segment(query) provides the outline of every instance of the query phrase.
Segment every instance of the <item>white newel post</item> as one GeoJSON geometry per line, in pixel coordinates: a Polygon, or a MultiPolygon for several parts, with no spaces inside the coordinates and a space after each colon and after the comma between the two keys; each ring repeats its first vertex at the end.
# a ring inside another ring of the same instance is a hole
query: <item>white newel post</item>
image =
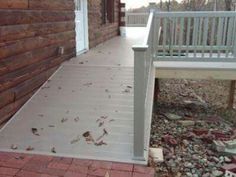
{"type": "Polygon", "coordinates": [[[234,41],[233,54],[235,58],[236,56],[236,16],[234,22],[235,20],[234,24],[235,22],[234,27],[234,31],[235,29],[234,36],[234,41]]]}
{"type": "Polygon", "coordinates": [[[148,46],[133,46],[134,54],[134,145],[133,149],[134,159],[137,160],[145,160],[144,155],[144,142],[145,122],[145,100],[146,94],[145,88],[145,83],[146,75],[145,77],[146,72],[145,68],[146,66],[145,59],[146,53],[148,46]]]}

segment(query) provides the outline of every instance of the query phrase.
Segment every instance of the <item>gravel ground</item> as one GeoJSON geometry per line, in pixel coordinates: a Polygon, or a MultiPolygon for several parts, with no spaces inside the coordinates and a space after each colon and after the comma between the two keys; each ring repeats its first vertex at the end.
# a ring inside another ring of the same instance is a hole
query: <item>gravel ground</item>
{"type": "Polygon", "coordinates": [[[164,159],[164,163],[152,163],[151,161],[149,165],[156,166],[157,177],[180,177],[184,176],[193,177],[215,177],[223,175],[222,168],[225,164],[233,163],[230,155],[224,155],[216,151],[213,145],[213,140],[218,140],[223,137],[224,138],[234,139],[236,124],[236,110],[226,110],[230,81],[217,81],[195,80],[181,80],[169,79],[167,80],[160,80],[160,92],[158,101],[155,105],[152,126],[151,139],[150,143],[152,147],[163,147],[164,159]],[[197,133],[202,130],[206,130],[209,131],[207,136],[201,136],[197,133]],[[218,132],[218,134],[214,134],[214,132],[218,132]],[[217,137],[220,133],[221,137],[217,137]],[[182,121],[186,123],[181,123],[182,121]]]}

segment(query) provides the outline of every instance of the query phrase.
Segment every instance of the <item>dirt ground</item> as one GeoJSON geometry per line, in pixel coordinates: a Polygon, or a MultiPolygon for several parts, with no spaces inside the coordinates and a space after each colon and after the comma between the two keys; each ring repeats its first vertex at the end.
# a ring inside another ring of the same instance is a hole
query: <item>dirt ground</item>
{"type": "Polygon", "coordinates": [[[160,81],[160,91],[158,100],[155,104],[152,126],[151,139],[150,143],[152,147],[159,147],[163,148],[165,161],[162,163],[150,164],[156,166],[157,177],[186,177],[212,177],[223,176],[222,167],[226,164],[232,163],[232,156],[224,155],[215,151],[211,141],[218,137],[204,139],[191,133],[196,130],[205,129],[212,131],[219,131],[227,136],[236,129],[236,109],[231,110],[226,109],[227,105],[229,91],[230,81],[196,80],[186,80],[164,79],[160,81]],[[183,126],[176,120],[170,120],[168,115],[173,115],[185,121],[193,121],[194,125],[183,126]],[[173,137],[172,144],[167,141],[173,137]],[[191,139],[188,135],[192,135],[191,139]]]}
{"type": "MultiPolygon", "coordinates": [[[[183,108],[185,101],[194,101],[198,102],[203,105],[207,106],[207,109],[203,110],[204,109],[198,109],[193,112],[197,116],[202,116],[200,115],[206,116],[206,114],[217,115],[221,117],[226,120],[230,121],[236,125],[236,110],[230,110],[226,109],[228,101],[229,93],[230,81],[203,80],[185,80],[181,79],[179,80],[171,79],[167,80],[162,79],[164,80],[160,80],[160,92],[157,105],[156,110],[169,109],[182,112],[184,111],[183,108]]],[[[235,99],[234,108],[236,108],[236,94],[235,99]]]]}

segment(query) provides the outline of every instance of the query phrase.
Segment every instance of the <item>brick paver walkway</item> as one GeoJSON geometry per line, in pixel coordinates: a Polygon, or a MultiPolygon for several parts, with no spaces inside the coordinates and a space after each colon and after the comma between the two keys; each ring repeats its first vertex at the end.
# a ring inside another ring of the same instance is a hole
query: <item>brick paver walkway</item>
{"type": "Polygon", "coordinates": [[[15,153],[10,153],[0,152],[0,177],[154,177],[154,168],[138,165],[129,164],[110,162],[90,160],[84,160],[69,158],[65,158],[49,156],[35,155],[30,155],[15,153]]]}

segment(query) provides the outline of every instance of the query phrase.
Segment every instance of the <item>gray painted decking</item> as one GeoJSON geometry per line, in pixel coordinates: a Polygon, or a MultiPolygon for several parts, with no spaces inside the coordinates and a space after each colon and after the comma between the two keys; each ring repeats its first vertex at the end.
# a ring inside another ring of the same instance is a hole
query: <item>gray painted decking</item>
{"type": "Polygon", "coordinates": [[[136,162],[132,160],[133,154],[133,56],[132,45],[137,43],[142,36],[140,33],[138,38],[130,36],[129,38],[118,37],[98,46],[90,51],[63,64],[61,68],[55,73],[8,123],[2,129],[0,133],[0,151],[11,151],[11,145],[17,146],[16,152],[21,152],[56,155],[51,152],[53,147],[58,156],[74,157],[90,159],[109,160],[123,162],[136,162]],[[86,141],[83,134],[89,131],[97,145],[90,141],[86,141]],[[33,147],[34,151],[25,151],[29,146],[33,147]],[[32,134],[32,128],[37,131],[32,134]],[[107,134],[103,135],[105,131],[107,134]]]}

